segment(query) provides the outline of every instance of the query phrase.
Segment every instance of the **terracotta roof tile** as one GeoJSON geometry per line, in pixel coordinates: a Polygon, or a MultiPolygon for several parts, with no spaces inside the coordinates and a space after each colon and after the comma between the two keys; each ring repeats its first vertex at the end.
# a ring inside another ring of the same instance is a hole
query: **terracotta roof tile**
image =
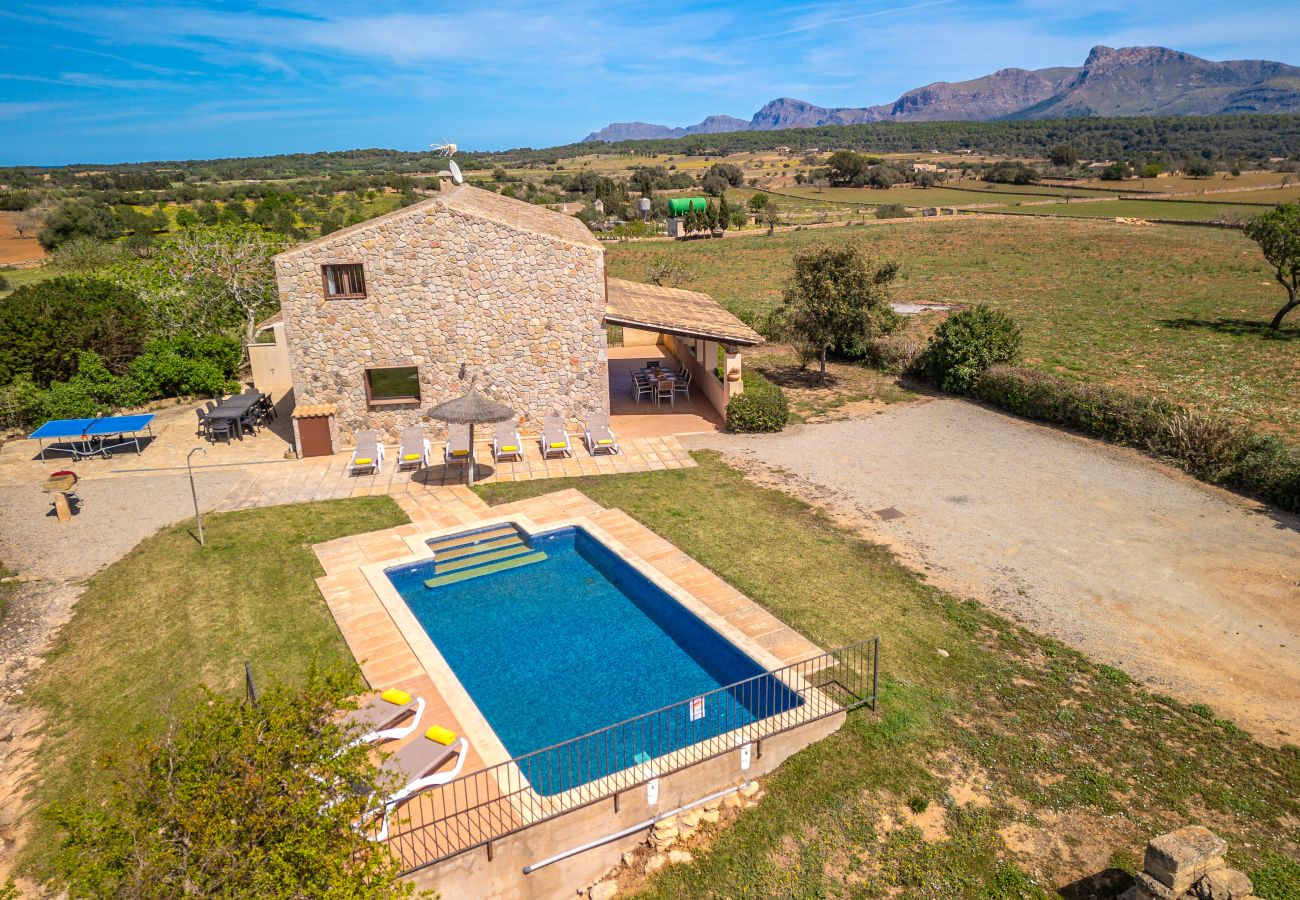
{"type": "Polygon", "coordinates": [[[609,277],[605,320],[609,323],[686,336],[750,346],[761,343],[763,338],[706,294],[687,290],[645,284],[609,277]]]}

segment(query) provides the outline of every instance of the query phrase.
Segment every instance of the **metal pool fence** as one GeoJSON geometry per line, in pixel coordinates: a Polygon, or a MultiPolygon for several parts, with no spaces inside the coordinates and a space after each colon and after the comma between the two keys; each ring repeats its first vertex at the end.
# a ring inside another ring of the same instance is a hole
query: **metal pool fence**
{"type": "Polygon", "coordinates": [[[718,689],[511,760],[472,772],[420,795],[393,812],[389,841],[408,873],[472,849],[485,846],[490,859],[495,840],[600,801],[612,799],[617,811],[620,794],[660,777],[689,768],[751,744],[760,756],[763,740],[842,712],[877,702],[879,637],[849,645],[718,689]]]}

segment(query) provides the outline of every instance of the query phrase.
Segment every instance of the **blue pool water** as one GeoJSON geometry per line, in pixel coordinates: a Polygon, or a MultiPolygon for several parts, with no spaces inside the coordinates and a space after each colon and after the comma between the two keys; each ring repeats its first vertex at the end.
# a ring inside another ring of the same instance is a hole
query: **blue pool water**
{"type": "Polygon", "coordinates": [[[433,561],[388,570],[387,575],[511,755],[519,757],[752,678],[742,688],[707,697],[701,710],[684,705],[657,713],[633,727],[620,727],[557,753],[542,753],[522,764],[535,790],[549,795],[799,705],[797,695],[582,528],[565,528],[533,537],[527,543],[548,555],[545,561],[431,589],[423,583],[433,575],[433,561]]]}

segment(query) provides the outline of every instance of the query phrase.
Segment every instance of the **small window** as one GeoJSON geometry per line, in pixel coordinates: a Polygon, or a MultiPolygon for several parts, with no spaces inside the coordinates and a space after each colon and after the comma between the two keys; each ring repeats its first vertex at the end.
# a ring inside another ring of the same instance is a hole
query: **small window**
{"type": "Polygon", "coordinates": [[[338,264],[322,266],[326,297],[339,299],[364,298],[366,293],[363,268],[363,264],[338,264]]]}
{"type": "Polygon", "coordinates": [[[390,404],[418,402],[420,395],[417,366],[367,369],[365,373],[368,402],[372,404],[390,404]]]}

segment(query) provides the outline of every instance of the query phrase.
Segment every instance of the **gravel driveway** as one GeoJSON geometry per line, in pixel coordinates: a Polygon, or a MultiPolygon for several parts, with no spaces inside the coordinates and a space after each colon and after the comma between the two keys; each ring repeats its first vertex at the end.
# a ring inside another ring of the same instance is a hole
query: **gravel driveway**
{"type": "Polygon", "coordinates": [[[866,521],[869,531],[937,584],[970,596],[1187,701],[1207,703],[1268,743],[1300,742],[1300,521],[1215,490],[1136,454],[1032,424],[963,401],[940,399],[890,409],[869,418],[798,427],[777,435],[702,435],[683,442],[692,447],[712,447],[742,463],[784,470],[776,475],[800,495],[866,521]],[[872,512],[890,506],[905,514],[887,521],[872,512]]]}

